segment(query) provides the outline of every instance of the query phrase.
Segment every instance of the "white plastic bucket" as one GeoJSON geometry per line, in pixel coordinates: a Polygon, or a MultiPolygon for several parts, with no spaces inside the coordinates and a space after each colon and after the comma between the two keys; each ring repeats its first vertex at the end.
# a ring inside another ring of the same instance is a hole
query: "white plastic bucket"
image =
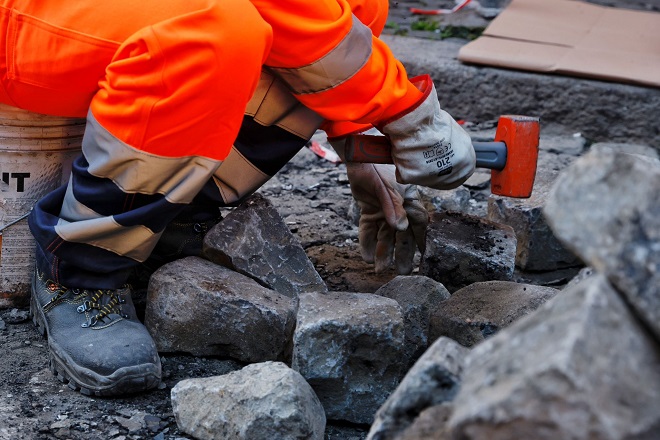
{"type": "Polygon", "coordinates": [[[26,216],[40,198],[68,181],[73,160],[80,154],[83,133],[86,119],[66,118],[43,115],[0,104],[0,231],[1,235],[0,256],[0,308],[22,307],[28,304],[30,296],[30,279],[34,269],[35,243],[28,226],[26,216]]]}

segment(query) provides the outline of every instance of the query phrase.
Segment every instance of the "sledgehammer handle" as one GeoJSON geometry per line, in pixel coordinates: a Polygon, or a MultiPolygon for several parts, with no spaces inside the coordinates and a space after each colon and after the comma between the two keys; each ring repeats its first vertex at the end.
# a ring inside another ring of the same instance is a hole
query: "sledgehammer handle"
{"type": "Polygon", "coordinates": [[[489,142],[473,142],[473,146],[476,154],[476,166],[482,168],[488,168],[488,169],[501,171],[505,167],[507,160],[507,148],[505,142],[496,142],[493,141],[489,142]]]}
{"type": "MultiPolygon", "coordinates": [[[[347,142],[345,155],[348,162],[374,163],[384,163],[389,164],[393,163],[391,155],[391,145],[388,138],[384,136],[364,135],[354,135],[349,137],[347,142]]],[[[476,167],[493,169],[498,171],[504,169],[507,159],[507,150],[505,142],[472,142],[476,153],[476,167]]]]}

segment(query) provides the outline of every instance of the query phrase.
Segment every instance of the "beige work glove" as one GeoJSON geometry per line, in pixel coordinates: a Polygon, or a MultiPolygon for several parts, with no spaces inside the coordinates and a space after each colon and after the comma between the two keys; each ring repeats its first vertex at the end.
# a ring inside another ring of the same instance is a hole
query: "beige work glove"
{"type": "Polygon", "coordinates": [[[440,108],[435,87],[429,75],[412,78],[411,82],[424,93],[422,99],[407,112],[388,121],[384,121],[379,124],[380,131],[389,137],[392,145],[392,156],[396,169],[397,182],[417,184],[437,189],[449,189],[456,188],[469,178],[474,171],[476,163],[476,156],[470,137],[451,116],[440,108]]]}
{"type": "Polygon", "coordinates": [[[416,185],[406,185],[396,182],[394,165],[347,163],[346,167],[352,193],[361,211],[359,222],[359,242],[362,258],[369,263],[374,263],[376,273],[389,269],[394,261],[397,273],[405,275],[413,271],[413,261],[416,248],[423,252],[425,243],[425,234],[429,219],[429,215],[420,200],[416,185]]]}
{"type": "Polygon", "coordinates": [[[407,185],[396,182],[394,165],[347,163],[347,171],[352,193],[361,211],[359,222],[359,244],[362,257],[366,262],[375,264],[376,273],[389,269],[394,261],[397,273],[405,275],[412,273],[414,256],[417,246],[423,253],[425,242],[425,234],[429,219],[429,215],[420,200],[416,185],[407,185]]]}

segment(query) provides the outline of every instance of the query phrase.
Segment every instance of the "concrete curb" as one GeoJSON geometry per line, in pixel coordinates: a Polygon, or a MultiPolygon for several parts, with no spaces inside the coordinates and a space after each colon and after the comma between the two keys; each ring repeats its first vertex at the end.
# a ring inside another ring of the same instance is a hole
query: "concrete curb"
{"type": "Polygon", "coordinates": [[[456,118],[478,121],[497,119],[501,114],[522,114],[541,117],[542,127],[547,128],[559,125],[564,130],[580,133],[591,141],[613,141],[643,143],[660,150],[660,89],[610,82],[565,76],[517,71],[491,67],[464,64],[457,59],[458,51],[465,41],[447,40],[440,41],[389,35],[384,35],[380,38],[389,45],[395,55],[405,66],[410,76],[428,73],[432,76],[443,107],[456,118]]]}

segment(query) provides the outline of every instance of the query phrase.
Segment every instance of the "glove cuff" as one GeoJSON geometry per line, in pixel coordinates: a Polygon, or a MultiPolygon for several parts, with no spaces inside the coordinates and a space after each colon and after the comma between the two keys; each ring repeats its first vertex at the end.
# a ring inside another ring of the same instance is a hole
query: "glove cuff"
{"type": "Polygon", "coordinates": [[[383,126],[382,132],[388,136],[392,145],[391,155],[397,169],[397,181],[404,183],[412,183],[439,189],[449,189],[457,187],[469,177],[475,166],[475,155],[470,137],[449,114],[440,108],[435,88],[429,76],[414,79],[414,83],[423,90],[424,98],[397,119],[383,126]]]}

